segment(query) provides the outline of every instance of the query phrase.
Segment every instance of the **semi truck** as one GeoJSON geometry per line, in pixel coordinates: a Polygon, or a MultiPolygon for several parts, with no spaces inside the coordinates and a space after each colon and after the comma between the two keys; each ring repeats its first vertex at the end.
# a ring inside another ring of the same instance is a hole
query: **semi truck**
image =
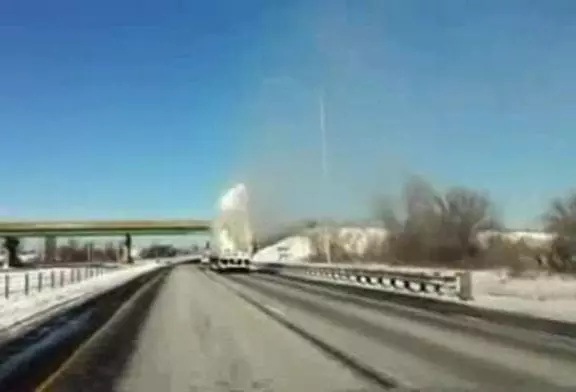
{"type": "Polygon", "coordinates": [[[248,273],[251,269],[251,254],[247,252],[235,251],[228,249],[221,250],[206,249],[200,263],[201,268],[208,269],[220,273],[248,273]]]}
{"type": "Polygon", "coordinates": [[[219,273],[249,273],[251,269],[251,256],[248,252],[232,251],[225,251],[218,254],[214,254],[209,257],[210,269],[211,269],[219,273]]]}

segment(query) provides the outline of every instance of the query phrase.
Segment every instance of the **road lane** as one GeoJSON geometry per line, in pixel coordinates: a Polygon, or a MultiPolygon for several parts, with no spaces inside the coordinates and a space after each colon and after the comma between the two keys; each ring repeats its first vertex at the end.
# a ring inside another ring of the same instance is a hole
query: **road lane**
{"type": "MultiPolygon", "coordinates": [[[[346,296],[322,295],[324,288],[310,289],[305,285],[289,283],[281,277],[256,276],[236,277],[227,280],[236,289],[253,296],[259,301],[281,310],[285,316],[305,329],[318,335],[341,350],[352,353],[358,360],[371,364],[385,374],[392,375],[402,384],[414,387],[444,387],[501,389],[510,390],[550,390],[554,387],[576,387],[576,350],[573,345],[566,344],[554,354],[555,349],[551,344],[546,351],[540,345],[530,349],[527,343],[521,346],[512,344],[509,339],[496,340],[464,329],[447,329],[447,323],[436,325],[415,320],[409,317],[409,312],[403,315],[362,305],[346,296]]],[[[502,333],[509,334],[509,329],[504,328],[502,333]]]]}
{"type": "Polygon", "coordinates": [[[190,391],[345,391],[376,390],[338,362],[328,357],[295,334],[252,306],[225,287],[215,282],[194,266],[182,266],[175,269],[167,279],[152,307],[135,343],[135,348],[114,390],[127,392],[190,391]]]}

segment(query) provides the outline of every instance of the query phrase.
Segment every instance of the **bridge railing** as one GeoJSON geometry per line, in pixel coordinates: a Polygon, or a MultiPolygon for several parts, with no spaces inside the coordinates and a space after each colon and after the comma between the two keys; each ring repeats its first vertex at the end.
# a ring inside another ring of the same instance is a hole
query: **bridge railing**
{"type": "Polygon", "coordinates": [[[395,292],[442,297],[451,297],[466,301],[473,299],[471,271],[447,272],[429,272],[371,268],[354,265],[348,265],[292,263],[275,262],[277,263],[260,263],[259,271],[266,273],[273,273],[341,284],[357,285],[369,288],[378,289],[395,292]]]}

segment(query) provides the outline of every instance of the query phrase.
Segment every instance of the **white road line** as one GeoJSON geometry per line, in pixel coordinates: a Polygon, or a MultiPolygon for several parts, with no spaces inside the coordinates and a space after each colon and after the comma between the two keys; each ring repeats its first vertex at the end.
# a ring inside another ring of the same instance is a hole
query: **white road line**
{"type": "Polygon", "coordinates": [[[270,311],[282,317],[286,317],[286,314],[281,310],[275,307],[268,305],[264,305],[265,308],[270,311]]]}

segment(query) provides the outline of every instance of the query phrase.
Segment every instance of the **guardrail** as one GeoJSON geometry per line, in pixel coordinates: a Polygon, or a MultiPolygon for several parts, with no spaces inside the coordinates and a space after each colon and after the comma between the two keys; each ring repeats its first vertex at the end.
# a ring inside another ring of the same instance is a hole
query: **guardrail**
{"type": "Polygon", "coordinates": [[[69,285],[87,280],[107,273],[111,269],[104,267],[83,267],[85,268],[53,269],[30,271],[7,272],[0,275],[0,300],[8,300],[17,297],[24,297],[43,292],[47,290],[64,287],[69,285]]]}
{"type": "Polygon", "coordinates": [[[321,265],[314,265],[277,263],[262,263],[256,270],[266,273],[273,273],[290,275],[319,280],[323,280],[345,284],[360,285],[390,291],[395,291],[413,294],[454,297],[467,301],[473,299],[471,272],[467,271],[442,273],[442,272],[433,273],[421,272],[396,271],[389,269],[366,269],[356,266],[349,266],[345,267],[325,264],[321,265]]]}

